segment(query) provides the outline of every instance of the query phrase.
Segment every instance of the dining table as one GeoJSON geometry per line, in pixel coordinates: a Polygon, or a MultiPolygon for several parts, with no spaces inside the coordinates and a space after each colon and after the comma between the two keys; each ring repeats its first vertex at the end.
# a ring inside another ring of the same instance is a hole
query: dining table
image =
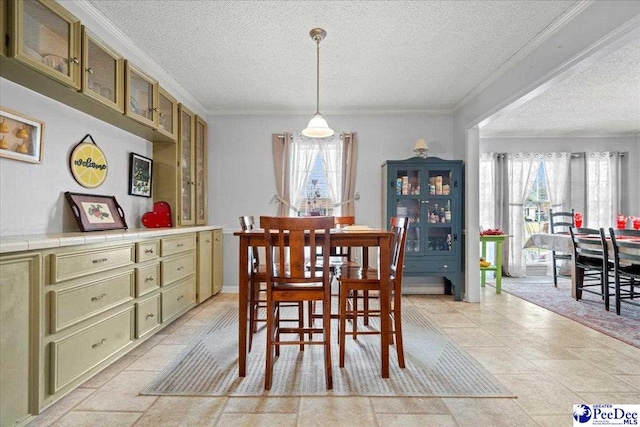
{"type": "MultiPolygon", "coordinates": [[[[389,356],[390,334],[383,331],[391,331],[391,323],[389,317],[391,306],[391,291],[390,270],[393,236],[393,232],[380,229],[348,229],[344,228],[332,230],[329,234],[331,248],[344,247],[360,247],[364,250],[375,247],[379,248],[380,302],[381,352],[381,378],[389,378],[389,356]]],[[[238,370],[240,377],[246,377],[248,325],[248,311],[250,276],[249,250],[253,247],[266,247],[264,231],[256,229],[249,231],[238,231],[233,234],[239,238],[239,317],[238,340],[239,345],[238,370]]],[[[324,240],[324,233],[318,233],[315,240],[321,244],[324,240]]]]}

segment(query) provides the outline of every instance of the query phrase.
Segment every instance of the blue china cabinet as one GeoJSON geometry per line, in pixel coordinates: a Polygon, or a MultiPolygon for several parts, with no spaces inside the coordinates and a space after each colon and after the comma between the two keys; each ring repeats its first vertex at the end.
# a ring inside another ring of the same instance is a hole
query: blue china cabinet
{"type": "Polygon", "coordinates": [[[462,259],[463,245],[462,226],[464,218],[463,211],[464,183],[464,168],[462,160],[445,160],[435,157],[416,157],[401,161],[389,160],[382,165],[383,194],[382,198],[384,225],[388,230],[391,216],[409,217],[409,226],[406,239],[404,276],[444,276],[447,294],[453,292],[456,300],[460,300],[463,284],[463,268],[462,259]]]}

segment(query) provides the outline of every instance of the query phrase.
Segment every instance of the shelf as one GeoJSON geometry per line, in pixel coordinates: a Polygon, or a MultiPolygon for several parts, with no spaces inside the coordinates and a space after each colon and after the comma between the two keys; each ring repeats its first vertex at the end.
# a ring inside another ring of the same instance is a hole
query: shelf
{"type": "Polygon", "coordinates": [[[158,142],[176,143],[167,136],[134,120],[99,102],[38,72],[14,59],[6,57],[0,55],[0,76],[66,105],[90,115],[149,141],[158,142]]]}

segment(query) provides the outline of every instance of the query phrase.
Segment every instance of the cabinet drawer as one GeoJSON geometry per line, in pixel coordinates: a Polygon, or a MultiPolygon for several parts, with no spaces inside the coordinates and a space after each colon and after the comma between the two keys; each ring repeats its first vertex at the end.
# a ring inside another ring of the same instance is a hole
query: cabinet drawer
{"type": "Polygon", "coordinates": [[[161,292],[162,300],[162,321],[165,322],[191,305],[195,303],[195,275],[185,281],[171,288],[161,292]]]}
{"type": "Polygon", "coordinates": [[[161,264],[157,263],[146,267],[136,269],[137,296],[139,297],[144,295],[160,287],[160,265],[161,264]]]}
{"type": "Polygon", "coordinates": [[[135,292],[135,282],[133,269],[131,271],[84,285],[58,291],[51,291],[51,334],[109,309],[134,298],[135,292]]]}
{"type": "Polygon", "coordinates": [[[160,245],[159,241],[155,240],[154,241],[140,242],[136,244],[136,258],[137,262],[142,262],[154,259],[159,257],[160,249],[159,251],[160,245]]]}
{"type": "Polygon", "coordinates": [[[166,256],[185,251],[195,249],[196,245],[196,237],[195,233],[184,235],[168,238],[163,238],[161,241],[161,252],[162,256],[166,256]]]}
{"type": "Polygon", "coordinates": [[[55,393],[131,343],[134,338],[134,306],[79,332],[57,341],[51,342],[51,369],[50,394],[55,393]]]}
{"type": "Polygon", "coordinates": [[[55,283],[104,271],[115,268],[133,264],[135,260],[134,244],[125,246],[121,246],[95,250],[64,253],[51,255],[51,282],[55,283]]]}
{"type": "Polygon", "coordinates": [[[160,316],[161,311],[160,300],[160,296],[159,294],[136,304],[136,338],[141,338],[154,328],[162,323],[160,316]]]}
{"type": "Polygon", "coordinates": [[[195,272],[195,251],[188,252],[189,253],[165,260],[161,261],[161,272],[162,286],[165,286],[190,275],[195,272]]]}

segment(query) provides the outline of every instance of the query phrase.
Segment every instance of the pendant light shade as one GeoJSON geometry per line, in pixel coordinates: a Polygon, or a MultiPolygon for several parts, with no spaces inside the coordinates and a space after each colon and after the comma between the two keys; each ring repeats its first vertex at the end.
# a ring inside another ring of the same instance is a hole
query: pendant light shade
{"type": "Polygon", "coordinates": [[[311,119],[307,127],[302,132],[303,135],[311,138],[323,138],[332,136],[334,132],[328,125],[327,121],[322,116],[319,111],[319,45],[326,35],[326,31],[320,28],[315,28],[310,31],[311,38],[316,42],[317,46],[317,106],[315,115],[311,119]]]}

